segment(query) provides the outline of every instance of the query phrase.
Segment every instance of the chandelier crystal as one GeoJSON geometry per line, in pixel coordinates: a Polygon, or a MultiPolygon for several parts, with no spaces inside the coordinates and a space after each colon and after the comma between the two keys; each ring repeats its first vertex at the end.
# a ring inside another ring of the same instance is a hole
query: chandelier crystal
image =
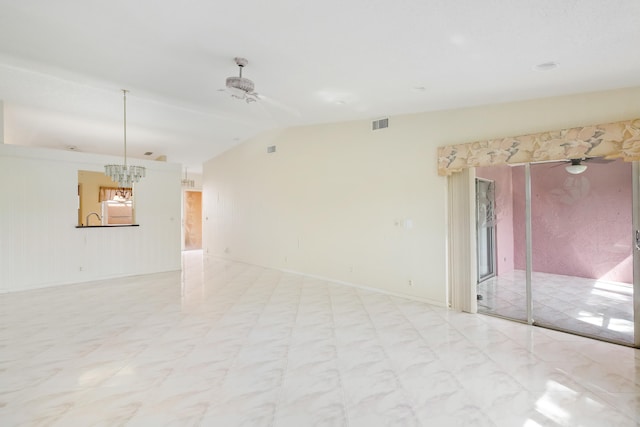
{"type": "Polygon", "coordinates": [[[105,175],[111,178],[111,180],[118,183],[119,187],[132,187],[133,184],[139,182],[141,178],[146,177],[146,168],[141,166],[128,165],[127,162],[126,127],[126,98],[128,90],[123,89],[124,117],[124,164],[113,164],[105,165],[105,175]]]}
{"type": "Polygon", "coordinates": [[[146,176],[146,171],[145,167],[122,164],[118,165],[114,164],[105,165],[105,175],[109,176],[111,180],[118,183],[119,187],[131,187],[133,183],[139,182],[141,178],[146,176]]]}

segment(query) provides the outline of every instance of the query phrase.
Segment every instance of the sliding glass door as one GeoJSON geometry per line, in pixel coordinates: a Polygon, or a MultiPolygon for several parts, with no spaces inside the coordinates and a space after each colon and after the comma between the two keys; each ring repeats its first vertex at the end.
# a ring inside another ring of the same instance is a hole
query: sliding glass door
{"type": "Polygon", "coordinates": [[[525,194],[524,189],[525,179],[524,166],[503,166],[476,168],[476,227],[478,258],[477,256],[478,270],[477,297],[478,311],[523,322],[527,322],[527,291],[525,277],[525,252],[524,237],[515,240],[515,236],[524,236],[525,212],[525,194]],[[489,274],[482,273],[488,273],[490,268],[494,270],[489,274]]]}
{"type": "Polygon", "coordinates": [[[537,324],[587,336],[629,344],[634,343],[633,282],[633,249],[632,245],[633,225],[632,217],[633,209],[632,164],[621,160],[613,161],[591,159],[573,168],[569,162],[531,164],[531,202],[532,262],[531,285],[533,300],[533,320],[537,324]]]}
{"type": "MultiPolygon", "coordinates": [[[[639,189],[637,166],[619,160],[609,161],[591,159],[580,162],[554,162],[515,166],[501,166],[475,169],[480,182],[492,182],[494,201],[494,245],[495,275],[484,277],[480,261],[486,261],[487,231],[481,227],[485,210],[481,205],[486,202],[486,191],[479,187],[476,194],[478,257],[478,311],[609,341],[630,345],[639,344],[635,339],[635,310],[640,310],[640,302],[635,309],[634,274],[640,277],[638,256],[639,250],[634,248],[635,230],[640,229],[640,214],[637,202],[639,189]]],[[[637,244],[640,248],[640,231],[637,244]]]]}

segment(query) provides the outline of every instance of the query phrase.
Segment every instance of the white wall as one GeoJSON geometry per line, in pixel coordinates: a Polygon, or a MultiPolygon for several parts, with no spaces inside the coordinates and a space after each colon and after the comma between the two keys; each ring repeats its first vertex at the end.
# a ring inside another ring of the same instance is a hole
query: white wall
{"type": "Polygon", "coordinates": [[[609,122],[640,117],[640,87],[623,90],[577,95],[466,109],[390,117],[390,128],[372,132],[369,120],[293,128],[265,133],[205,163],[203,189],[205,253],[281,269],[296,271],[378,289],[440,304],[446,304],[446,178],[437,176],[436,147],[445,145],[609,122]],[[266,148],[277,145],[277,153],[267,154],[266,148]]]}
{"type": "Polygon", "coordinates": [[[122,162],[121,158],[20,146],[0,144],[0,257],[0,292],[16,291],[67,283],[81,282],[113,277],[177,270],[181,269],[180,240],[181,169],[179,165],[140,160],[135,162],[147,167],[147,176],[135,188],[137,227],[107,228],[77,228],[77,170],[102,171],[105,163],[122,162]]]}

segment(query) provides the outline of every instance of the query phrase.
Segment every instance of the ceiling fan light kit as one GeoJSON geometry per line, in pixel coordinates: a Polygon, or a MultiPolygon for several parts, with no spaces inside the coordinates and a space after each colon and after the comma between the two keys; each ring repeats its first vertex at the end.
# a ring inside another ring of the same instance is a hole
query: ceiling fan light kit
{"type": "Polygon", "coordinates": [[[585,165],[581,162],[588,160],[586,159],[582,159],[578,158],[580,159],[570,159],[570,164],[569,164],[565,166],[565,170],[569,173],[575,175],[583,173],[587,169],[587,165],[585,165]]]}
{"type": "Polygon", "coordinates": [[[583,158],[579,158],[569,159],[557,164],[552,167],[558,167],[565,164],[565,170],[569,173],[575,175],[580,174],[586,171],[588,167],[585,163],[588,162],[598,164],[607,164],[615,161],[614,159],[610,159],[599,157],[585,157],[583,158]]]}
{"type": "Polygon", "coordinates": [[[255,86],[253,81],[242,76],[242,70],[248,63],[248,59],[237,57],[233,59],[239,68],[239,77],[234,76],[226,78],[226,86],[231,93],[232,97],[245,100],[248,103],[254,102],[258,100],[258,94],[254,92],[255,86]]]}
{"type": "Polygon", "coordinates": [[[582,173],[587,170],[587,166],[582,164],[571,164],[566,166],[565,165],[565,169],[568,173],[576,175],[582,173]]]}

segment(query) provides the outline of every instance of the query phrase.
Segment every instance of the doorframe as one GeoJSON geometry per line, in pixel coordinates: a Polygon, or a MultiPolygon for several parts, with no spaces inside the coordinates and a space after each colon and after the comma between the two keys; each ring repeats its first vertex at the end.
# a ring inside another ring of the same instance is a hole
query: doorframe
{"type": "Polygon", "coordinates": [[[634,331],[634,344],[636,348],[640,348],[640,259],[640,250],[636,245],[635,235],[640,229],[640,162],[634,161],[632,164],[632,204],[633,208],[632,217],[632,238],[633,268],[633,277],[634,331]]]}
{"type": "Polygon", "coordinates": [[[527,315],[526,322],[530,325],[534,325],[533,312],[532,274],[533,269],[532,260],[532,238],[531,197],[531,163],[524,164],[525,170],[525,225],[526,265],[525,269],[526,303],[526,311],[527,315]]]}

